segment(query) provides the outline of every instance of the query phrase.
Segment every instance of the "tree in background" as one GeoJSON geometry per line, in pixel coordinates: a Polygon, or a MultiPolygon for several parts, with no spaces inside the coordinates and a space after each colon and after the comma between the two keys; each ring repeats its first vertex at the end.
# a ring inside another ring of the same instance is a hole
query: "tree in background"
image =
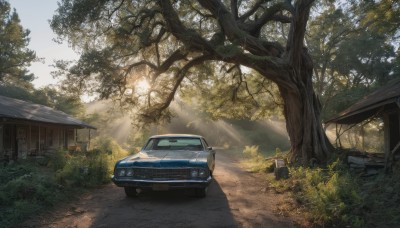
{"type": "Polygon", "coordinates": [[[0,95],[32,102],[48,106],[75,116],[80,116],[83,112],[83,106],[79,96],[75,96],[59,90],[54,87],[49,86],[39,89],[35,89],[32,83],[35,77],[32,73],[29,73],[28,68],[32,62],[38,60],[34,51],[28,49],[30,31],[25,29],[21,26],[19,17],[15,9],[11,10],[9,3],[4,0],[0,0],[0,95]]]}
{"type": "MultiPolygon", "coordinates": [[[[239,73],[243,66],[255,70],[261,79],[268,79],[276,84],[283,101],[283,110],[291,143],[291,160],[307,164],[312,157],[324,162],[329,155],[331,147],[321,126],[319,102],[314,92],[312,83],[313,61],[304,43],[305,32],[313,0],[281,1],[240,1],[236,0],[226,1],[172,1],[168,0],[120,1],[103,0],[99,1],[86,0],[82,1],[62,0],[50,26],[63,39],[68,39],[71,44],[83,51],[80,60],[73,66],[60,66],[65,70],[66,80],[70,85],[99,93],[101,98],[113,97],[125,104],[131,104],[143,123],[156,121],[169,116],[169,106],[183,82],[196,76],[194,67],[214,64],[219,75],[211,75],[206,79],[211,87],[213,76],[236,75],[244,81],[246,75],[239,73]],[[142,93],[133,85],[144,79],[148,80],[152,86],[148,92],[142,93]],[[275,28],[277,23],[282,25],[287,32],[279,34],[269,34],[270,25],[275,28]]],[[[227,96],[233,96],[238,90],[237,86],[227,93],[222,91],[227,96]]],[[[247,85],[243,82],[240,87],[247,85]]]]}
{"type": "Polygon", "coordinates": [[[29,41],[29,35],[30,31],[25,29],[21,26],[19,17],[15,10],[11,11],[9,3],[4,0],[0,0],[0,83],[9,82],[16,82],[20,83],[25,82],[30,82],[34,79],[34,75],[28,72],[27,67],[30,67],[31,62],[37,60],[35,52],[27,48],[29,41]]]}
{"type": "MultiPolygon", "coordinates": [[[[387,10],[389,1],[382,1],[378,4],[371,1],[357,1],[349,2],[335,1],[319,4],[317,8],[320,13],[310,19],[307,40],[311,54],[315,62],[314,73],[314,81],[316,92],[321,99],[322,107],[322,119],[327,119],[348,107],[376,88],[399,76],[396,70],[399,66],[395,60],[399,58],[395,40],[399,38],[394,25],[392,19],[380,14],[383,4],[387,10]],[[387,29],[376,30],[376,24],[384,25],[387,29]],[[378,14],[382,16],[370,16],[378,14]]],[[[386,11],[387,15],[392,16],[393,12],[386,11]]],[[[395,8],[391,10],[400,10],[395,8]]]]}

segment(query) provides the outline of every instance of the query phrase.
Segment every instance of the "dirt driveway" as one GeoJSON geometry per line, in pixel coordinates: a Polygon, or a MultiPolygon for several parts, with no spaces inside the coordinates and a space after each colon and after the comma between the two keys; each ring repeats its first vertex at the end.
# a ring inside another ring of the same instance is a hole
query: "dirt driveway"
{"type": "Polygon", "coordinates": [[[35,221],[31,221],[28,226],[41,227],[161,227],[283,227],[295,227],[294,223],[287,218],[275,214],[276,204],[283,196],[266,191],[258,176],[244,171],[239,168],[236,160],[231,157],[227,151],[218,151],[216,167],[214,174],[215,179],[211,184],[206,198],[194,198],[182,191],[166,192],[149,192],[141,194],[138,198],[127,198],[122,188],[110,184],[83,196],[77,201],[56,210],[35,221]]]}

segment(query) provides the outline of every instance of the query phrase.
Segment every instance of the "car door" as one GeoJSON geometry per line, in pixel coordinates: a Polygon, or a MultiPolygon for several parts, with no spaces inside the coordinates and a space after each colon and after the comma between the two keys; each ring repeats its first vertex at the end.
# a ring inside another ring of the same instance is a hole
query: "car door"
{"type": "Polygon", "coordinates": [[[208,153],[207,159],[208,165],[209,166],[211,173],[214,169],[215,165],[215,159],[216,151],[211,147],[209,145],[205,139],[203,138],[202,137],[202,141],[204,145],[206,153],[207,151],[208,153]]]}

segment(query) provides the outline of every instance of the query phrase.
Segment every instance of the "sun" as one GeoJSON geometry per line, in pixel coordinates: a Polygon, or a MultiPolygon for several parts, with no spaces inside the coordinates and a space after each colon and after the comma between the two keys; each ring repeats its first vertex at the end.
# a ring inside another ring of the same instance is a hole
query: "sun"
{"type": "Polygon", "coordinates": [[[136,83],[136,88],[139,93],[146,93],[148,92],[150,88],[150,84],[149,83],[146,79],[143,79],[141,80],[136,83]]]}

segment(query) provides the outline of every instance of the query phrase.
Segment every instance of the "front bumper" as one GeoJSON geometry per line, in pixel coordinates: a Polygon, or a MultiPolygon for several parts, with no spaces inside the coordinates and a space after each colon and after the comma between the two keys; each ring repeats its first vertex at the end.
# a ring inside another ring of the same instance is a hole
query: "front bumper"
{"type": "Polygon", "coordinates": [[[116,178],[113,174],[112,179],[113,183],[119,187],[133,187],[143,189],[151,189],[156,190],[160,188],[161,185],[163,190],[175,189],[196,188],[204,188],[208,186],[211,182],[212,181],[212,177],[210,175],[207,179],[203,180],[142,180],[122,178],[116,178]]]}

